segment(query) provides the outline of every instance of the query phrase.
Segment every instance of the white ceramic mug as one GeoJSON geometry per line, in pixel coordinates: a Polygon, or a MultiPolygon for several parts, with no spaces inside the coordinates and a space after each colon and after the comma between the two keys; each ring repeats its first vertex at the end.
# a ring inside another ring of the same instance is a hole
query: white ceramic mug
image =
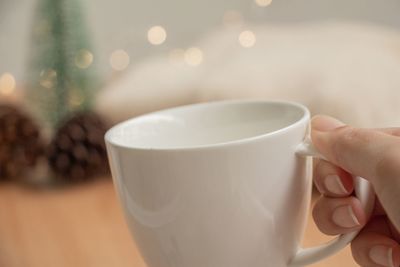
{"type": "MultiPolygon", "coordinates": [[[[273,267],[302,266],[313,263],[334,253],[348,244],[357,233],[343,235],[326,244],[313,248],[301,249],[300,245],[308,216],[311,194],[310,156],[318,156],[313,150],[311,144],[305,141],[308,132],[310,116],[306,107],[296,103],[242,100],[205,103],[164,110],[135,118],[117,125],[108,131],[105,137],[115,186],[125,212],[127,222],[143,257],[149,267],[273,267]]],[[[373,193],[368,183],[359,177],[356,184],[356,193],[369,214],[373,205],[373,193]]]]}

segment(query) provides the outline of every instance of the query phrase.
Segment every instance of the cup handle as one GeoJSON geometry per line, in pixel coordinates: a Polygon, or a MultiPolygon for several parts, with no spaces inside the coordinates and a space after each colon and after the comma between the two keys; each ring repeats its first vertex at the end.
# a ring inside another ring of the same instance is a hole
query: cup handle
{"type": "MultiPolygon", "coordinates": [[[[307,248],[300,248],[290,262],[288,266],[291,267],[299,267],[315,263],[336,253],[347,245],[356,237],[360,230],[337,236],[336,238],[324,244],[318,246],[307,248]]],[[[375,199],[375,194],[371,185],[368,181],[360,177],[353,177],[355,188],[355,195],[360,201],[365,211],[368,218],[370,217],[374,207],[375,199]]],[[[309,137],[304,142],[297,147],[296,154],[303,156],[311,156],[316,158],[325,159],[313,146],[309,137]]]]}

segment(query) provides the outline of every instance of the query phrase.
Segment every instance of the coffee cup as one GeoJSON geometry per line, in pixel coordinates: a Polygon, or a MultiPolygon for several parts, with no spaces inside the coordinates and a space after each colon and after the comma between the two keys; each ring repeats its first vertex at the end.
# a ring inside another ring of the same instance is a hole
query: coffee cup
{"type": "MultiPolygon", "coordinates": [[[[281,101],[234,100],[196,104],[159,111],[134,118],[116,125],[107,132],[105,138],[115,189],[122,205],[129,228],[142,256],[149,267],[292,267],[309,265],[333,254],[343,248],[356,236],[357,232],[342,235],[325,244],[310,248],[300,248],[307,220],[312,188],[311,157],[321,157],[313,147],[308,137],[310,113],[306,107],[297,103],[281,101]]],[[[366,180],[355,176],[355,192],[367,213],[371,213],[374,201],[372,188],[366,180]]]]}

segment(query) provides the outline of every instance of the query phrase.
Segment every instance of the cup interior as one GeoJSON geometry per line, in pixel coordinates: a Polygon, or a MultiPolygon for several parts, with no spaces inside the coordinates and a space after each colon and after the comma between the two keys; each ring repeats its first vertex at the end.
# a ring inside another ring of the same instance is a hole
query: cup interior
{"type": "Polygon", "coordinates": [[[169,109],[134,118],[122,123],[118,124],[109,130],[106,135],[106,141],[119,146],[142,149],[181,149],[205,147],[228,144],[234,142],[239,142],[278,132],[285,129],[310,116],[307,110],[303,105],[287,102],[251,101],[221,101],[215,102],[198,104],[169,109]]]}

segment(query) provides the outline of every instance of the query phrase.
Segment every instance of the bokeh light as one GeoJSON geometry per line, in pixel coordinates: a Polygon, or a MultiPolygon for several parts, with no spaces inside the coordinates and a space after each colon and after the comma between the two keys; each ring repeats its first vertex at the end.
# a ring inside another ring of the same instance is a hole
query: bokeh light
{"type": "Polygon", "coordinates": [[[254,46],[256,42],[256,37],[254,33],[251,31],[247,30],[245,31],[244,31],[239,34],[239,38],[238,38],[240,45],[246,48],[249,48],[254,46]]]}
{"type": "Polygon", "coordinates": [[[69,95],[69,105],[73,107],[77,107],[79,106],[83,103],[84,99],[84,98],[81,92],[77,90],[70,90],[69,95]]]}
{"type": "Polygon", "coordinates": [[[186,50],[184,55],[185,61],[188,65],[193,66],[197,66],[201,64],[203,60],[203,54],[202,50],[196,47],[192,47],[186,50]]]}
{"type": "Polygon", "coordinates": [[[16,86],[16,82],[14,76],[10,73],[8,72],[4,72],[0,77],[0,93],[4,95],[11,95],[14,91],[16,86]]]}
{"type": "Polygon", "coordinates": [[[113,69],[117,71],[121,71],[126,69],[128,66],[130,62],[130,58],[127,52],[121,49],[119,49],[112,52],[110,58],[110,64],[113,69]]]}
{"type": "Polygon", "coordinates": [[[34,25],[33,31],[35,35],[39,38],[42,38],[49,35],[51,31],[51,26],[48,20],[44,19],[42,19],[36,22],[36,25],[34,25]]]}
{"type": "Polygon", "coordinates": [[[266,7],[270,5],[272,2],[272,0],[255,0],[255,2],[258,6],[262,7],[266,7]]]}
{"type": "Polygon", "coordinates": [[[167,33],[165,29],[161,26],[157,25],[150,28],[147,33],[147,38],[150,44],[155,45],[160,45],[165,42],[165,41],[167,37],[167,33]]]}
{"type": "Polygon", "coordinates": [[[89,67],[92,64],[93,60],[93,55],[89,50],[85,49],[80,49],[82,50],[79,50],[75,57],[75,64],[78,68],[85,69],[89,67]]]}
{"type": "Polygon", "coordinates": [[[57,74],[55,70],[51,69],[45,69],[47,70],[42,70],[40,74],[40,78],[39,82],[42,87],[49,89],[54,88],[55,84],[56,86],[57,78],[57,74]]]}

